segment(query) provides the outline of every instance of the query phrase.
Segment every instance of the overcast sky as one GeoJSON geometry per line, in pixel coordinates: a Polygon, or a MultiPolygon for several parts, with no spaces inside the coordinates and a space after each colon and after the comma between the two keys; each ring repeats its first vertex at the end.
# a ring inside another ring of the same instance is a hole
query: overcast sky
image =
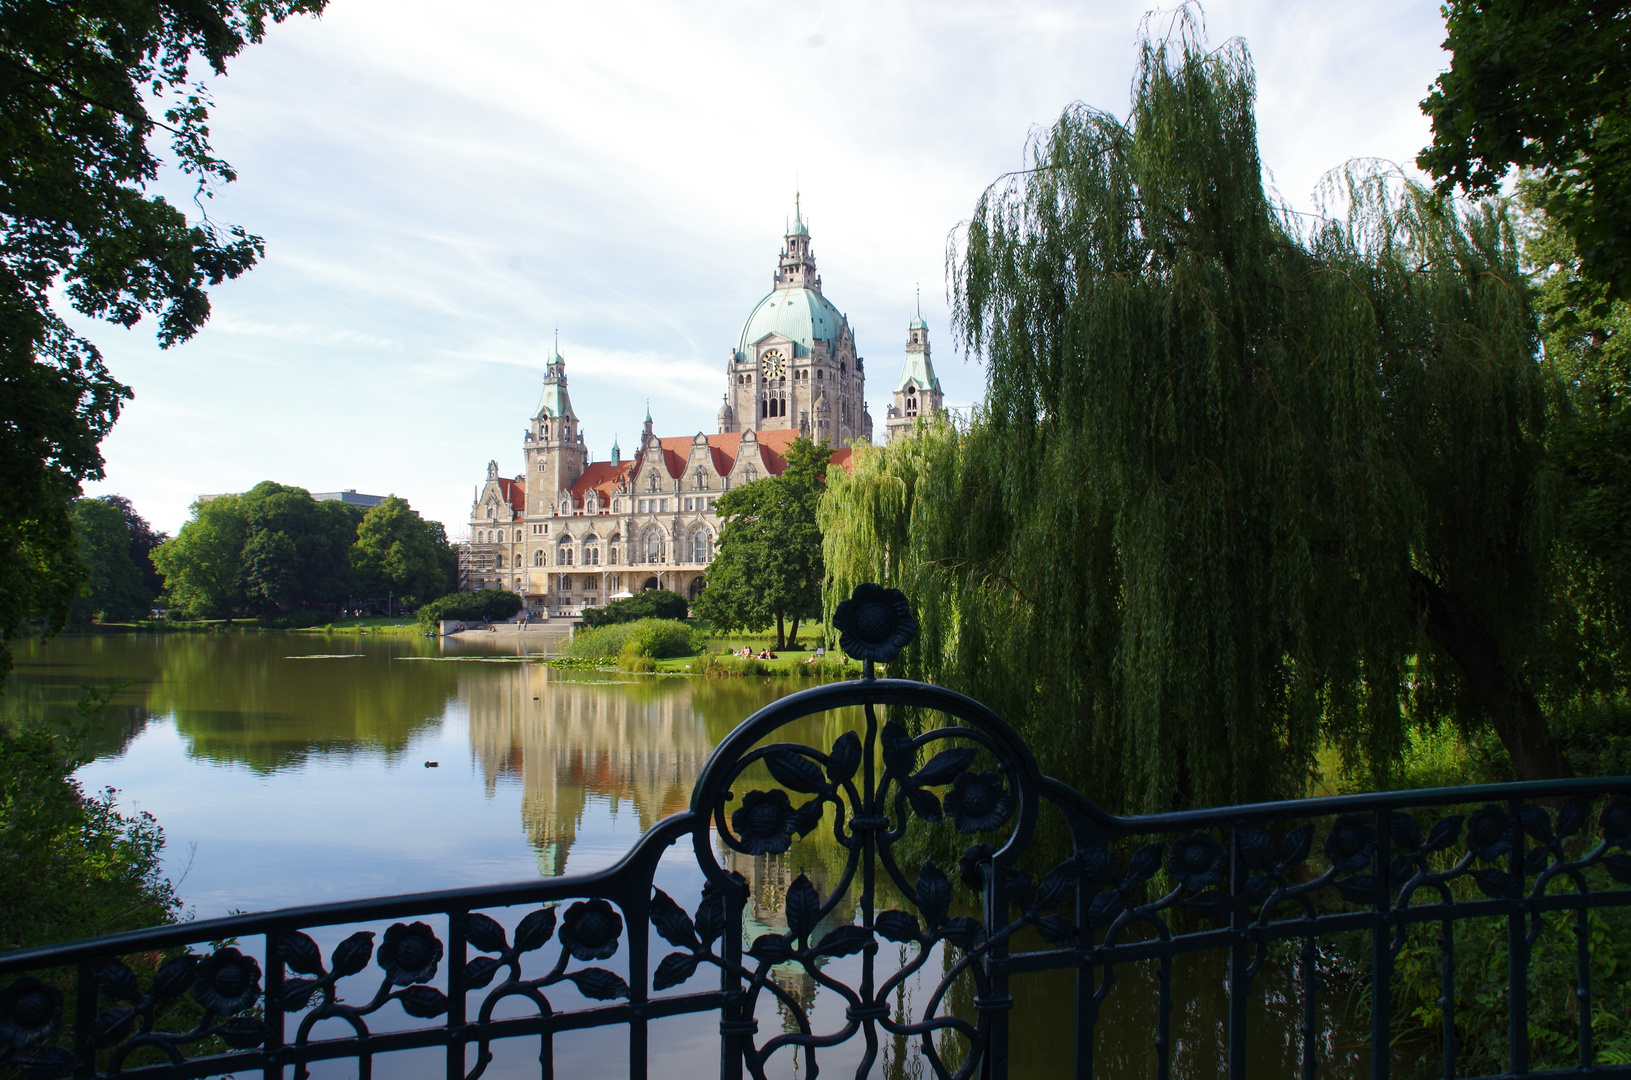
{"type": "MultiPolygon", "coordinates": [[[[659,435],[715,431],[727,357],[751,308],[768,291],[785,221],[799,189],[826,295],[849,316],[867,366],[867,395],[879,438],[918,284],[947,401],[966,406],[982,396],[983,370],[956,350],[948,331],[945,258],[948,237],[997,175],[1022,165],[1026,136],[1077,100],[1125,117],[1144,3],[1107,0],[1026,3],[710,0],[683,3],[334,0],[325,16],[276,26],[214,85],[213,142],[241,177],[208,203],[211,216],[265,236],[267,256],[252,273],[213,290],[213,319],[191,343],[160,351],[149,319],[132,330],[82,322],[136,396],[103,446],[109,475],[89,493],[125,493],[158,528],[176,531],[197,494],[245,490],[265,478],[318,490],[396,493],[459,536],[489,458],[513,475],[557,324],[573,400],[594,460],[636,443],[648,396],[659,435]]],[[[1211,43],[1243,36],[1257,63],[1262,158],[1276,188],[1295,208],[1310,209],[1319,177],[1355,156],[1410,162],[1429,137],[1418,103],[1447,61],[1438,6],[1430,0],[1212,0],[1204,12],[1211,43]]]]}

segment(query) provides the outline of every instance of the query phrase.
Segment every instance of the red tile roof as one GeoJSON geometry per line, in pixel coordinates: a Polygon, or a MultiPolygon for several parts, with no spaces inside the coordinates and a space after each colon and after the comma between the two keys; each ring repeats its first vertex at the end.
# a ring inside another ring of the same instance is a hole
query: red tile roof
{"type": "MultiPolygon", "coordinates": [[[[608,462],[591,462],[570,488],[574,503],[581,506],[586,495],[592,489],[598,492],[604,504],[616,491],[620,483],[631,480],[637,458],[615,464],[608,462]]],[[[755,432],[759,461],[768,475],[779,475],[786,467],[786,450],[799,436],[794,429],[755,432]]],[[[732,470],[741,451],[742,432],[706,435],[714,469],[720,475],[726,475],[732,470]]],[[[694,444],[694,436],[659,437],[666,470],[671,478],[682,478],[694,444]]],[[[833,450],[831,462],[847,471],[853,471],[852,451],[847,446],[833,450]]],[[[502,480],[500,484],[515,482],[502,480]]]]}
{"type": "Polygon", "coordinates": [[[525,493],[526,489],[524,481],[502,477],[496,479],[501,495],[512,509],[512,520],[519,520],[524,516],[526,505],[525,493]]]}
{"type": "Polygon", "coordinates": [[[570,489],[575,501],[581,503],[590,489],[597,491],[603,502],[611,497],[616,489],[620,480],[627,478],[632,471],[633,461],[626,461],[619,464],[608,462],[593,462],[588,464],[584,472],[572,485],[570,489]]]}

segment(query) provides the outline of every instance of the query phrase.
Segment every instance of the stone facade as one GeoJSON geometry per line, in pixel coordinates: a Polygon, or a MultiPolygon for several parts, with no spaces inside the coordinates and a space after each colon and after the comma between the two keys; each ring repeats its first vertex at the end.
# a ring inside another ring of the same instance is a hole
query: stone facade
{"type": "Polygon", "coordinates": [[[887,410],[885,424],[887,442],[892,443],[915,431],[920,420],[928,420],[944,412],[944,398],[939,381],[934,372],[928,336],[928,328],[919,311],[909,326],[905,360],[901,377],[892,395],[892,401],[887,410]]]}
{"type": "Polygon", "coordinates": [[[855,440],[872,441],[872,420],[866,409],[864,360],[858,356],[850,322],[823,294],[807,228],[798,210],[786,235],[772,289],[748,317],[737,346],[729,352],[726,368],[728,385],[718,424],[721,434],[749,430],[798,430],[838,447],[855,440]]]}
{"type": "Polygon", "coordinates": [[[568,391],[565,360],[557,352],[548,360],[541,397],[521,441],[525,472],[505,477],[493,461],[472,505],[465,588],[501,588],[518,592],[532,612],[568,615],[644,589],[664,588],[692,597],[701,589],[718,535],[717,499],[732,487],[783,471],[787,447],[803,433],[834,446],[833,464],[848,468],[851,442],[871,442],[872,420],[865,407],[864,361],[856,352],[851,324],[822,294],[807,227],[798,212],[787,232],[771,292],[753,309],[727,362],[727,387],[715,434],[669,437],[656,435],[648,412],[638,446],[626,460],[614,444],[610,461],[591,461],[568,391]]]}

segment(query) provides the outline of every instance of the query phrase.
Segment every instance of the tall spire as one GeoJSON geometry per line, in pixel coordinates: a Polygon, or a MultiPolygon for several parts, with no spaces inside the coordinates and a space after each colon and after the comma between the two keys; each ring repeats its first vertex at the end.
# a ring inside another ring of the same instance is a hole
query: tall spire
{"type": "Polygon", "coordinates": [[[792,225],[788,229],[785,235],[789,238],[796,237],[809,237],[809,231],[802,218],[801,203],[801,194],[796,190],[795,195],[795,212],[792,225]]]}
{"type": "Polygon", "coordinates": [[[795,193],[795,214],[784,238],[785,244],[774,281],[776,288],[806,288],[820,293],[820,283],[812,250],[809,231],[803,220],[799,196],[795,193]]]}

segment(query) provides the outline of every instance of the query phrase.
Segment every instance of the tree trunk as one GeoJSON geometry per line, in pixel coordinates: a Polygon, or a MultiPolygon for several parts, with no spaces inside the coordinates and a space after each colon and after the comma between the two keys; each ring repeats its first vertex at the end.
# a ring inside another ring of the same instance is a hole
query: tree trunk
{"type": "Polygon", "coordinates": [[[789,650],[797,649],[797,642],[799,626],[801,619],[794,615],[791,619],[791,624],[785,648],[789,650]]]}
{"type": "Polygon", "coordinates": [[[1537,780],[1573,776],[1572,771],[1564,760],[1532,692],[1502,656],[1494,640],[1476,616],[1459,598],[1418,572],[1412,572],[1412,603],[1418,615],[1424,613],[1427,636],[1450,656],[1460,668],[1467,690],[1487,713],[1514,766],[1519,780],[1537,780]]]}
{"type": "Polygon", "coordinates": [[[777,640],[776,649],[779,651],[785,649],[784,616],[783,612],[778,611],[776,616],[777,634],[777,640]]]}

